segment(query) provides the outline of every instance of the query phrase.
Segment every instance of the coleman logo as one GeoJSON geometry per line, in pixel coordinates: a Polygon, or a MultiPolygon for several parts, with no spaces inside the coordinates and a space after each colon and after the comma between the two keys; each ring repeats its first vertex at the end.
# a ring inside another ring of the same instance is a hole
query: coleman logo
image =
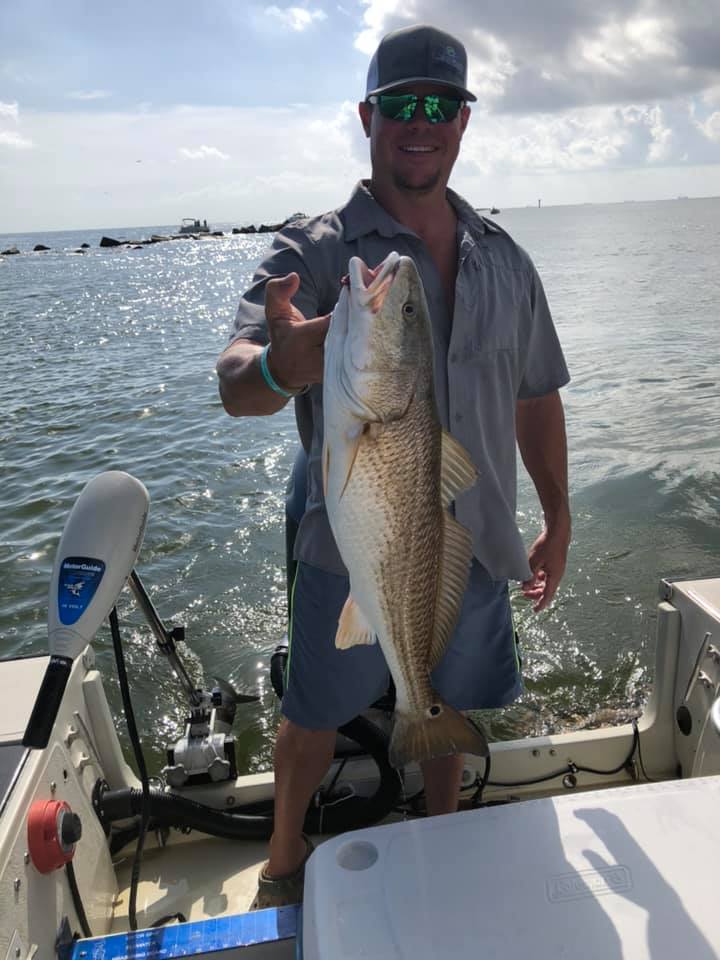
{"type": "Polygon", "coordinates": [[[622,865],[615,865],[606,868],[569,873],[550,878],[546,882],[546,891],[547,899],[551,902],[563,902],[579,899],[626,892],[633,888],[632,877],[629,869],[622,865]]]}

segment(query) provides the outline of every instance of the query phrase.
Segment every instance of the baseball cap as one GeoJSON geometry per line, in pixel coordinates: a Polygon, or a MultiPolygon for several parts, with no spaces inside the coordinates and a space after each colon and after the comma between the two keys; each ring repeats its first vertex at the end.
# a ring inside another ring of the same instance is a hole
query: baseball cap
{"type": "Polygon", "coordinates": [[[450,88],[455,91],[465,100],[474,102],[478,99],[467,88],[467,56],[463,44],[452,36],[429,25],[418,24],[391,32],[382,39],[370,63],[367,78],[366,97],[379,94],[408,83],[427,82],[450,88]]]}

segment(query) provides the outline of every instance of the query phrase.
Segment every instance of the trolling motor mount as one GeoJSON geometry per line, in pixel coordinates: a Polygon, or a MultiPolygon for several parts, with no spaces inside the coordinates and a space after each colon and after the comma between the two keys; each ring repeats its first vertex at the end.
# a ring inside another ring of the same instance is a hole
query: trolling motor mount
{"type": "Polygon", "coordinates": [[[171,787],[179,788],[187,784],[218,782],[235,778],[237,774],[235,754],[235,739],[230,733],[238,703],[258,702],[258,696],[240,694],[227,682],[215,677],[215,686],[209,691],[195,687],[178,653],[176,642],[184,641],[185,631],[183,626],[168,627],[160,617],[136,570],[132,570],[128,583],[156,639],[158,647],[170,663],[188,698],[190,712],[186,719],[184,736],[167,749],[168,764],[162,772],[171,787]]]}
{"type": "Polygon", "coordinates": [[[235,778],[237,774],[235,751],[235,739],[229,732],[236,714],[236,701],[228,691],[224,690],[218,685],[209,692],[196,690],[201,700],[199,705],[191,707],[190,715],[186,718],[185,735],[167,750],[168,765],[162,771],[170,787],[179,788],[189,783],[218,782],[235,778]]]}

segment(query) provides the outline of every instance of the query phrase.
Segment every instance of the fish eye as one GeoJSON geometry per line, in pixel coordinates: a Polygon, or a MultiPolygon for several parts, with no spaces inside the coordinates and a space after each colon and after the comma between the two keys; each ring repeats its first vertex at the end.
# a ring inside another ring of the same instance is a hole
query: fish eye
{"type": "Polygon", "coordinates": [[[413,317],[415,314],[415,308],[413,304],[407,301],[402,308],[402,312],[405,317],[413,317]]]}

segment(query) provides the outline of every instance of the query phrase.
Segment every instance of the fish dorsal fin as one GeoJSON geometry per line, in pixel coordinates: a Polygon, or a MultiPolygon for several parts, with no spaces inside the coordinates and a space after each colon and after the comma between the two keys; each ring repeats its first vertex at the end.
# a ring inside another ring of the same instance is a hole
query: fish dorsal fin
{"type": "Polygon", "coordinates": [[[363,644],[372,644],[376,642],[376,636],[359,607],[350,594],[346,600],[340,615],[335,642],[336,649],[347,649],[353,646],[363,644]]]}
{"type": "Polygon", "coordinates": [[[468,580],[472,553],[472,537],[468,530],[443,510],[442,545],[442,552],[439,569],[438,590],[435,608],[435,620],[429,660],[429,669],[433,670],[442,657],[457,622],[468,580]]]}
{"type": "Polygon", "coordinates": [[[457,495],[473,486],[477,479],[478,473],[465,448],[446,431],[442,430],[441,482],[441,497],[443,506],[446,507],[455,499],[457,495]]]}

